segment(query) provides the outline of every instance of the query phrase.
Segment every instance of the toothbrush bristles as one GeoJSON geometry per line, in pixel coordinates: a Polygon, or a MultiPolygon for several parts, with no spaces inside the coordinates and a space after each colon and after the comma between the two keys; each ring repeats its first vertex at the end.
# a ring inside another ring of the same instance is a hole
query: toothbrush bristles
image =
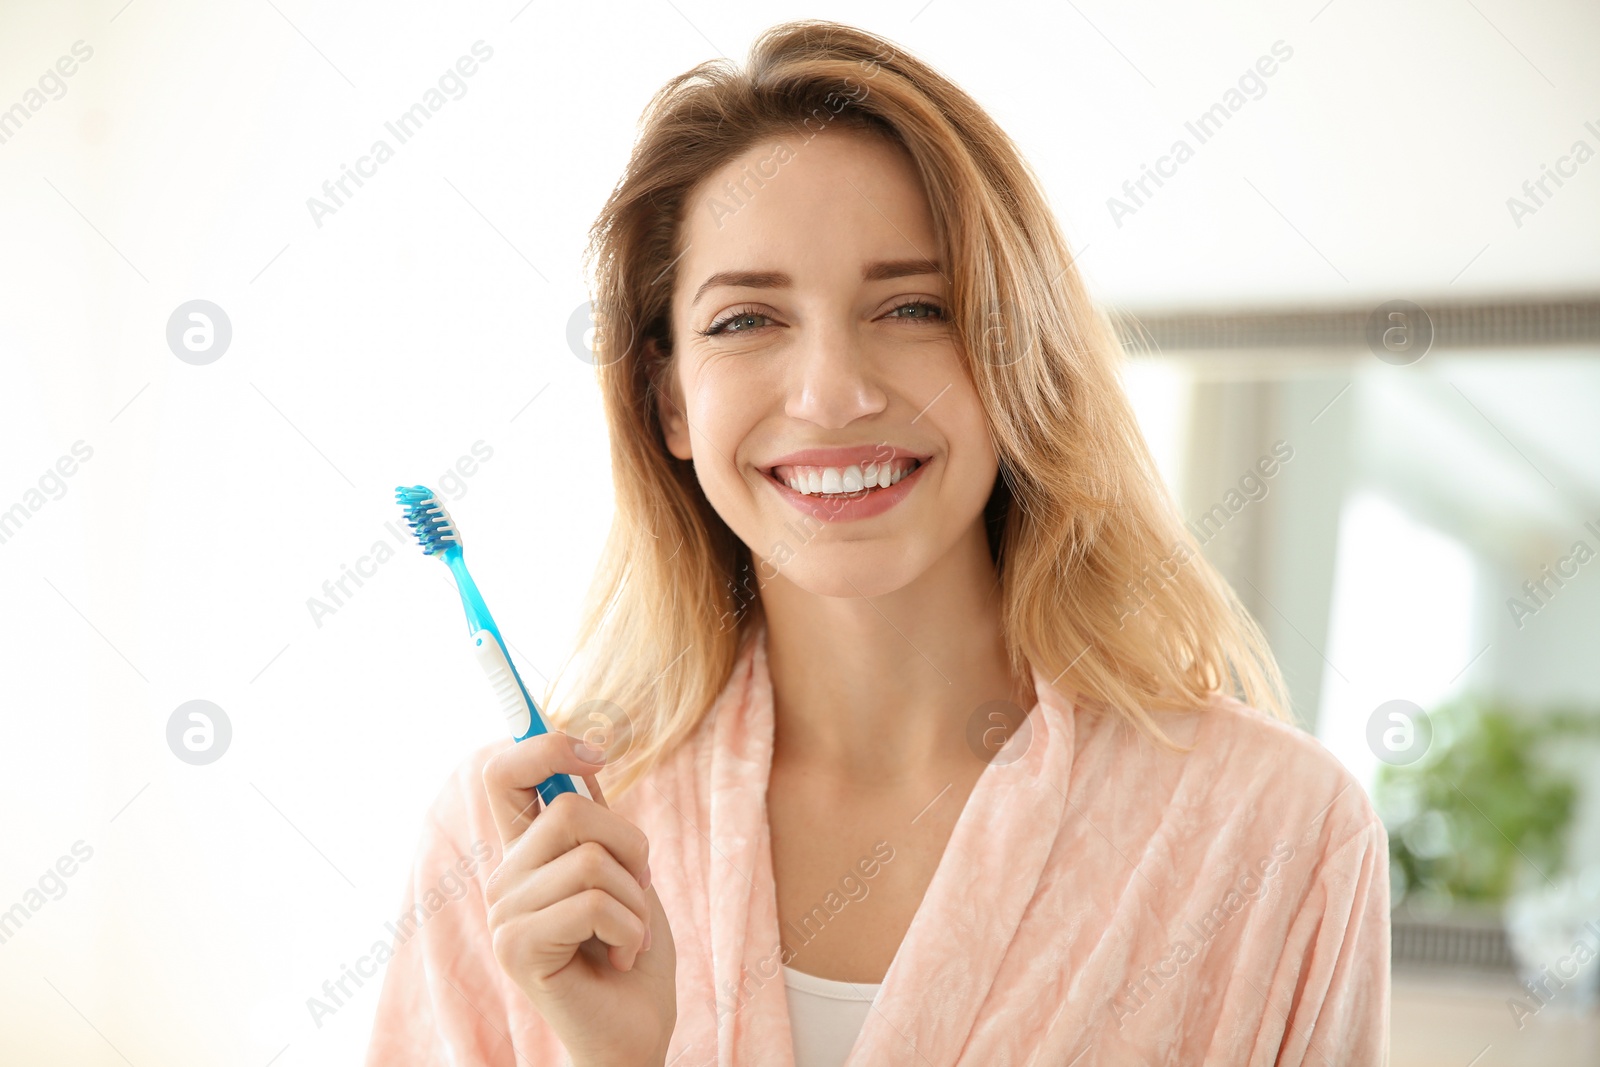
{"type": "Polygon", "coordinates": [[[406,519],[426,555],[441,553],[453,545],[461,545],[460,535],[443,504],[428,486],[396,487],[396,501],[405,511],[406,519]]]}

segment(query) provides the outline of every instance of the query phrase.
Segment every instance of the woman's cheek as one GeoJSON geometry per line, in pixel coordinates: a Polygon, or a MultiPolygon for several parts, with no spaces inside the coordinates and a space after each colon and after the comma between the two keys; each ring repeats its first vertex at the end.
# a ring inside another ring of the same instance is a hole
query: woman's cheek
{"type": "Polygon", "coordinates": [[[966,390],[953,398],[947,394],[945,399],[954,399],[949,412],[950,420],[946,438],[951,444],[953,462],[950,473],[959,483],[954,491],[967,502],[976,501],[980,511],[992,491],[999,464],[984,411],[974,390],[969,385],[966,390]]]}
{"type": "Polygon", "coordinates": [[[696,391],[689,396],[686,411],[689,420],[693,459],[697,478],[711,505],[736,531],[749,489],[737,464],[740,444],[749,431],[748,404],[740,401],[737,392],[716,388],[717,383],[702,379],[696,391]]]}

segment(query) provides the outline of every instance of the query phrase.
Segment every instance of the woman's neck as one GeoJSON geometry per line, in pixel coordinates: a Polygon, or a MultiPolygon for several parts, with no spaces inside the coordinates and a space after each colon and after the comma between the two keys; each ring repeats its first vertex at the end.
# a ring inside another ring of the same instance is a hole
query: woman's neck
{"type": "Polygon", "coordinates": [[[1000,588],[982,524],[977,522],[951,550],[912,583],[892,593],[870,598],[839,598],[814,595],[779,576],[762,584],[761,606],[767,625],[767,653],[775,704],[775,762],[875,788],[934,777],[963,762],[984,757],[982,744],[968,740],[992,728],[993,702],[1010,702],[1003,715],[1014,730],[1036,701],[1031,679],[1012,676],[1002,636],[1000,588]]]}

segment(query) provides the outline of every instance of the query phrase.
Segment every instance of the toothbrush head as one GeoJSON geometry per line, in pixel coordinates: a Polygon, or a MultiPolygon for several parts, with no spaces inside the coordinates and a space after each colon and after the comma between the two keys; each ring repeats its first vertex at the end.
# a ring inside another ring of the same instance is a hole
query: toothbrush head
{"type": "Polygon", "coordinates": [[[396,501],[405,511],[408,523],[426,555],[441,554],[453,547],[460,549],[461,537],[443,504],[428,486],[396,487],[396,501]]]}

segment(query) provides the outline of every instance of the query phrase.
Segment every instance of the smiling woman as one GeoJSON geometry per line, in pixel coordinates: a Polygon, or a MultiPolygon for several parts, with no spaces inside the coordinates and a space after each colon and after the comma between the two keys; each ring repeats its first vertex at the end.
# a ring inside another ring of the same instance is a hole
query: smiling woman
{"type": "Polygon", "coordinates": [[[671,81],[650,105],[632,160],[593,228],[596,303],[610,323],[597,361],[611,434],[617,510],[582,632],[580,670],[551,719],[580,733],[583,705],[602,700],[626,713],[593,759],[560,732],[473,752],[439,795],[412,882],[422,888],[478,835],[499,843],[482,896],[398,949],[387,977],[369,1063],[792,1064],[1378,1063],[1386,1040],[1388,963],[1386,840],[1362,790],[1314,740],[1284,721],[1281,677],[1257,627],[1203,555],[1162,483],[1119,383],[1120,345],[1087,294],[1036,182],[1008,138],[963,90],[882,39],[839,24],[807,21],[768,30],[742,70],[711,62],[671,81]],[[873,842],[892,850],[869,898],[816,912],[873,842]],[[567,795],[541,809],[532,788],[554,772],[585,774],[595,799],[567,795]]]}

